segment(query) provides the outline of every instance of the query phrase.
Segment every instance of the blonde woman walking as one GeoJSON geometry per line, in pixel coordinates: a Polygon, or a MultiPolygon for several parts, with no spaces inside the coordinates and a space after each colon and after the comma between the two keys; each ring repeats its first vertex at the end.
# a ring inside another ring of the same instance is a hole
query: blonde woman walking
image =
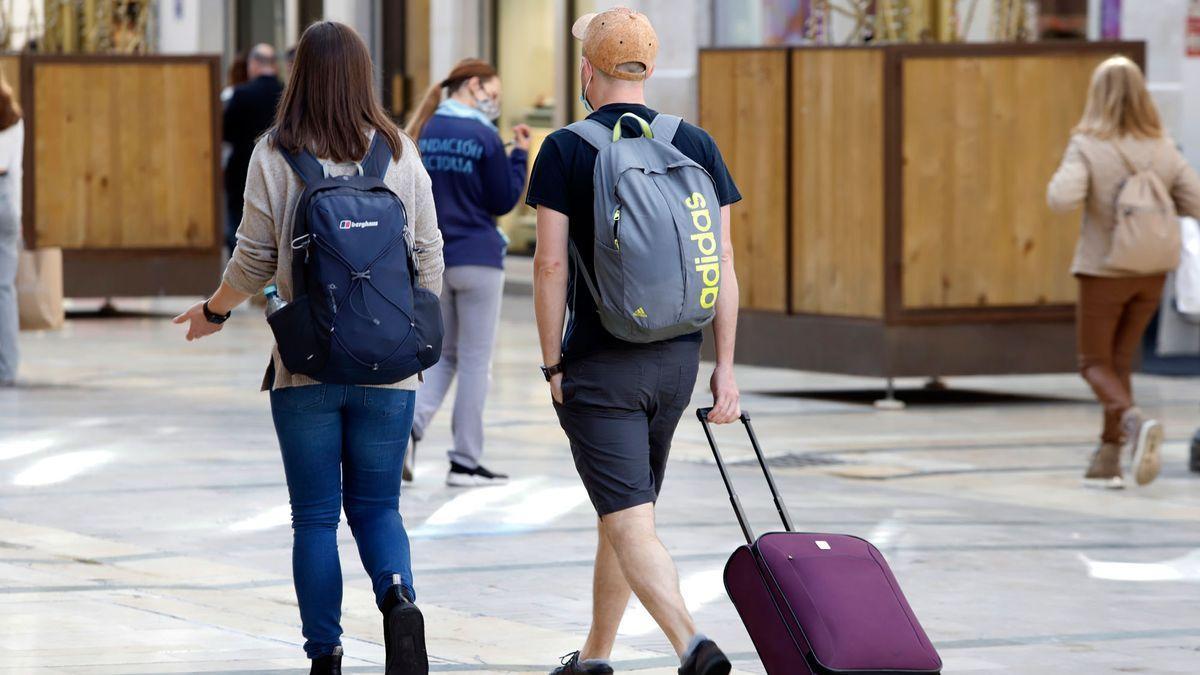
{"type": "Polygon", "coordinates": [[[1084,113],[1072,137],[1061,164],[1048,186],[1048,203],[1055,211],[1069,211],[1083,206],[1082,228],[1071,270],[1078,280],[1077,345],[1081,373],[1103,407],[1103,424],[1099,446],[1085,473],[1085,483],[1108,488],[1123,488],[1122,449],[1129,449],[1136,484],[1146,485],[1157,477],[1161,466],[1159,451],[1163,436],[1162,425],[1146,416],[1135,404],[1131,384],[1132,363],[1144,331],[1159,305],[1166,272],[1139,274],[1112,267],[1107,261],[1117,221],[1116,201],[1126,181],[1138,171],[1151,171],[1160,179],[1179,213],[1200,218],[1200,179],[1165,132],[1139,66],[1125,57],[1110,57],[1094,73],[1084,113]]]}

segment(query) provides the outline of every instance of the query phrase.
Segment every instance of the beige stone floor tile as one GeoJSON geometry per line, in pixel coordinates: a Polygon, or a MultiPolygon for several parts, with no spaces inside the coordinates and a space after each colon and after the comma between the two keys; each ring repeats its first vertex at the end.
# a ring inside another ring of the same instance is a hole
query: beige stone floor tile
{"type": "MultiPolygon", "coordinates": [[[[188,345],[164,318],[74,319],[60,333],[24,334],[23,388],[0,392],[0,672],[138,673],[304,671],[298,613],[290,576],[287,498],[265,396],[257,391],[270,335],[257,312],[239,312],[218,337],[188,345]]],[[[1200,481],[1183,468],[1190,432],[1200,424],[1200,379],[1136,376],[1138,399],[1167,427],[1164,474],[1150,489],[1115,493],[1083,490],[1077,484],[1100,418],[1085,385],[1074,375],[948,378],[951,389],[1043,397],[999,402],[914,405],[894,413],[840,400],[793,396],[788,393],[880,388],[879,380],[738,366],[739,383],[767,453],[774,458],[818,456],[842,463],[777,469],[777,477],[798,527],[867,536],[881,547],[951,673],[1192,673],[1200,650],[1200,605],[1191,601],[1200,582],[1200,481]],[[1166,571],[1178,578],[1139,582],[1166,571]]],[[[587,628],[595,524],[535,366],[539,362],[528,297],[507,296],[486,423],[489,463],[517,478],[512,493],[474,504],[441,484],[450,434],[446,411],[435,420],[418,457],[418,482],[404,489],[401,506],[412,537],[419,598],[427,616],[435,672],[547,672],[562,654],[579,647],[587,628]]],[[[727,554],[741,541],[702,434],[689,413],[680,425],[658,514],[660,535],[675,557],[698,623],[732,654],[740,673],[761,673],[748,637],[717,579],[727,554]]],[[[345,526],[339,536],[345,581],[343,615],[348,673],[381,671],[380,619],[345,526]]],[[[775,526],[775,514],[739,428],[719,431],[742,500],[759,530],[775,526]]],[[[621,636],[616,659],[621,672],[673,673],[671,650],[652,627],[621,636]]],[[[188,299],[119,301],[119,305],[171,314],[188,299]]],[[[705,371],[692,400],[706,404],[705,371]]]]}

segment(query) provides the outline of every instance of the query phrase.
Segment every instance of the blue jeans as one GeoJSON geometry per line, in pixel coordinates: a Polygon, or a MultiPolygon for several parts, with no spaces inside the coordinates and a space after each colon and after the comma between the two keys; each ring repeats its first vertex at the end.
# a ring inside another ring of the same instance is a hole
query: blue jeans
{"type": "Polygon", "coordinates": [[[414,598],[409,541],[398,509],[403,461],[412,425],[415,391],[386,388],[320,384],[274,390],[270,395],[272,414],[282,454],[290,500],[293,531],[293,573],[307,655],[311,658],[328,655],[340,644],[342,580],[337,544],[337,530],[343,506],[363,564],[372,580],[377,602],[380,606],[397,573],[410,597],[414,598]]]}

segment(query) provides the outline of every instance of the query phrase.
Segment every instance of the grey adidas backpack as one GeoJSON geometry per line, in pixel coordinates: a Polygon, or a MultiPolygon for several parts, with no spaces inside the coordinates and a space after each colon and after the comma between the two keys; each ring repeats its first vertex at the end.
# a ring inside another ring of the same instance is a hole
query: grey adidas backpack
{"type": "Polygon", "coordinates": [[[618,339],[638,343],[661,341],[699,330],[713,319],[720,282],[721,230],[720,207],[714,183],[707,171],[671,144],[682,119],[677,116],[658,114],[651,125],[631,112],[623,114],[612,130],[595,120],[582,120],[566,127],[598,150],[593,180],[595,194],[594,261],[595,279],[591,278],[572,243],[578,269],[596,303],[603,326],[618,339]],[[622,138],[621,121],[631,117],[642,128],[642,136],[622,138]]]}

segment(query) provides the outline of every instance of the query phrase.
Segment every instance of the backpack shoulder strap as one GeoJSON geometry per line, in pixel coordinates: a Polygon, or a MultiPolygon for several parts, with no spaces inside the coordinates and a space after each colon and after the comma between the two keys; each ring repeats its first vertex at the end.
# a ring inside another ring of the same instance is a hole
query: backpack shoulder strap
{"type": "Polygon", "coordinates": [[[601,297],[595,282],[594,282],[574,241],[569,238],[569,251],[575,262],[575,272],[578,277],[582,277],[584,281],[588,291],[592,297],[597,307],[601,306],[601,297]]]}
{"type": "Polygon", "coordinates": [[[306,149],[298,153],[291,153],[282,148],[277,146],[277,148],[291,167],[306,185],[324,178],[325,174],[324,169],[314,155],[306,149]]]}
{"type": "Polygon", "coordinates": [[[682,121],[682,117],[663,113],[659,113],[654,119],[650,125],[653,133],[653,138],[664,143],[671,144],[682,121]]]}
{"type": "Polygon", "coordinates": [[[569,130],[582,138],[597,150],[602,150],[613,142],[612,135],[613,131],[596,120],[585,119],[566,126],[565,129],[569,130]]]}
{"type": "Polygon", "coordinates": [[[1139,173],[1139,169],[1131,160],[1128,155],[1120,145],[1119,142],[1113,141],[1113,147],[1131,174],[1135,174],[1139,173]]]}
{"type": "Polygon", "coordinates": [[[390,165],[393,151],[384,134],[376,131],[366,158],[361,163],[363,174],[367,176],[383,179],[390,165]]]}

